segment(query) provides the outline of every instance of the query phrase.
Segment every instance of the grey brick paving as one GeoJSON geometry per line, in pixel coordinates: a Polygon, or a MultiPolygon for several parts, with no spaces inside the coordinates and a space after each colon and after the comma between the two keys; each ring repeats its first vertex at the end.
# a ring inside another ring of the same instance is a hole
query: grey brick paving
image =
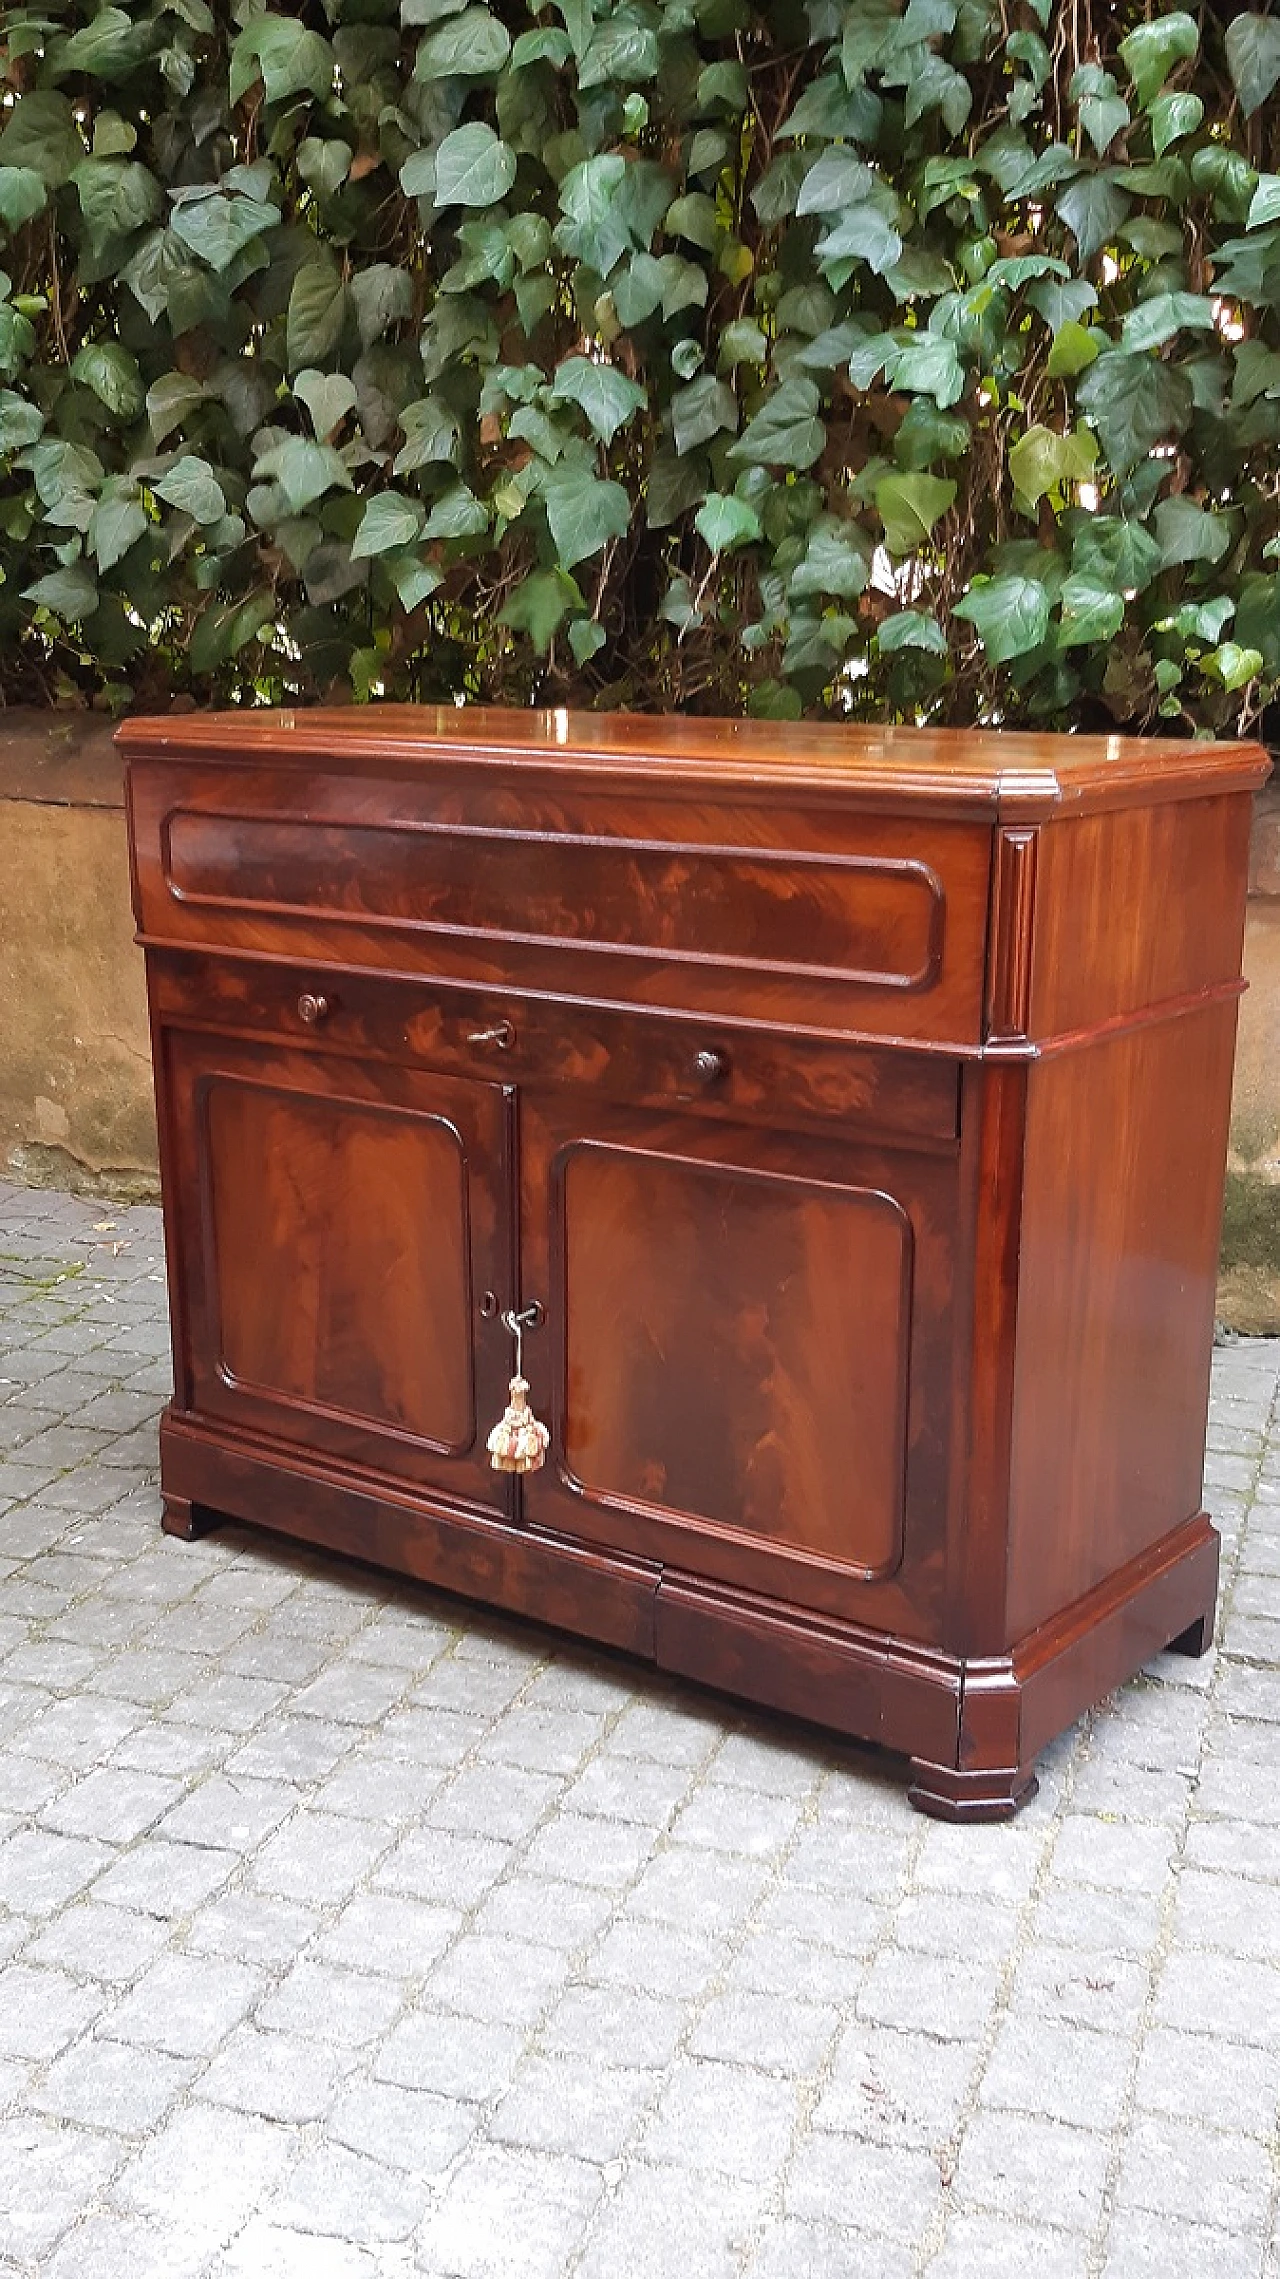
{"type": "Polygon", "coordinates": [[[159,1217],[0,1185],[0,2279],[864,2279],[1280,2278],[1280,1343],[1240,1343],[1217,1355],[1205,1494],[1226,1539],[1219,1643],[1201,1664],[1165,1657],[1045,1754],[1041,1794],[1012,1828],[953,1831],[910,1814],[900,1768],[445,1598],[235,1527],[188,1547],[159,1536],[154,1427],[168,1382],[159,1217]]]}

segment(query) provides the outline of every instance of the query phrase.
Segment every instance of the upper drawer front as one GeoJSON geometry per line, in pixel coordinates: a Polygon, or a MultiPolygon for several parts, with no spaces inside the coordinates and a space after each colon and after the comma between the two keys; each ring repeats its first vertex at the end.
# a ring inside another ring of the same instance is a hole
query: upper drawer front
{"type": "Polygon", "coordinates": [[[149,941],[273,951],[622,1004],[966,1045],[979,1038],[990,838],[986,826],[810,809],[520,788],[516,792],[459,774],[388,783],[141,763],[132,773],[141,927],[149,941]]]}

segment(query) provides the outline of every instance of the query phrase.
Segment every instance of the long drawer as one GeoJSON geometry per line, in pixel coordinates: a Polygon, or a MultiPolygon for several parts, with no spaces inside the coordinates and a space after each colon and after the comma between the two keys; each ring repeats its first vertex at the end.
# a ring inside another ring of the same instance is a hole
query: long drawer
{"type": "Polygon", "coordinates": [[[158,1017],[169,1025],[272,1038],[329,1054],[393,1061],[513,1083],[572,1083],[640,1106],[686,1110],[787,1128],[840,1125],[933,1142],[954,1142],[958,1131],[959,1075],[957,1063],[936,1054],[894,1051],[643,1012],[567,1005],[514,992],[483,992],[430,980],[389,979],[355,969],[198,952],[156,955],[150,966],[152,1001],[158,1017]]]}
{"type": "Polygon", "coordinates": [[[980,1040],[992,831],[985,822],[907,817],[735,798],[732,807],[710,798],[496,782],[458,767],[390,779],[141,760],[130,765],[139,925],[147,946],[206,946],[371,967],[613,1005],[634,1005],[733,1022],[749,1004],[754,1020],[821,1033],[885,1037],[972,1051],[980,1040]]]}

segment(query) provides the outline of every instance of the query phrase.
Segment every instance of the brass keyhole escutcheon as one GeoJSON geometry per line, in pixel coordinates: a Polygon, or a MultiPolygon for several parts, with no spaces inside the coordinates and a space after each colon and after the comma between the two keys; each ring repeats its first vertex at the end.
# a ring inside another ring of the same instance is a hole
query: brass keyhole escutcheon
{"type": "Polygon", "coordinates": [[[299,1018],[308,1026],[315,1027],[328,1018],[331,1010],[330,1000],[322,994],[305,992],[298,999],[297,1010],[299,1018]]]}

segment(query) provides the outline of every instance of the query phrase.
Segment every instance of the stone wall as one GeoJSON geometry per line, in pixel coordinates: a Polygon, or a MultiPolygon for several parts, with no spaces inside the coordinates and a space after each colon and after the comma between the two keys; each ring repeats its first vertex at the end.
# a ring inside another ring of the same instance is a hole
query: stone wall
{"type": "MultiPolygon", "coordinates": [[[[120,1197],[156,1192],[156,1155],[142,961],[133,941],[120,767],[108,722],[84,715],[0,715],[0,1164],[21,1180],[120,1197]]],[[[1220,1311],[1225,1322],[1248,1333],[1280,1334],[1280,785],[1260,794],[1253,841],[1246,951],[1250,987],[1242,1007],[1224,1228],[1220,1311]]]]}
{"type": "Polygon", "coordinates": [[[131,1197],[156,1193],[156,1149],[142,956],[134,946],[120,762],[111,742],[111,722],[84,715],[26,716],[0,713],[0,1161],[11,1175],[32,1183],[131,1197]]]}

